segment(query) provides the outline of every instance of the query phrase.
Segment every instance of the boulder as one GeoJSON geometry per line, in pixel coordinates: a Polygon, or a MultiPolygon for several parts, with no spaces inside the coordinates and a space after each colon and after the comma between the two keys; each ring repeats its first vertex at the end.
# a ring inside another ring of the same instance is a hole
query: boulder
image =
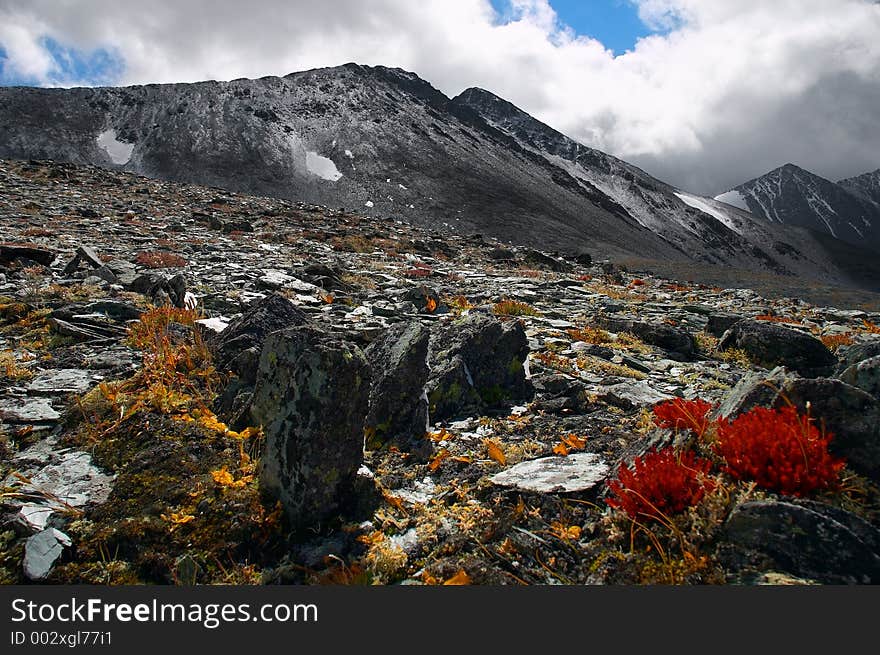
{"type": "Polygon", "coordinates": [[[426,390],[429,402],[430,421],[442,421],[458,416],[484,413],[487,409],[499,408],[514,402],[531,400],[534,394],[533,387],[525,375],[524,363],[529,353],[528,341],[522,323],[518,321],[501,321],[490,314],[470,313],[432,334],[430,345],[430,374],[426,390]]]}
{"type": "Polygon", "coordinates": [[[838,360],[821,341],[811,335],[794,328],[770,322],[745,319],[736,323],[724,333],[718,345],[719,350],[738,348],[744,350],[753,361],[768,368],[784,366],[806,377],[818,377],[832,375],[838,360]]]}
{"type": "Polygon", "coordinates": [[[105,265],[93,249],[87,246],[79,246],[76,250],[74,258],[65,266],[62,273],[65,277],[71,275],[79,268],[82,263],[86,263],[91,269],[99,269],[105,265]]]}
{"type": "Polygon", "coordinates": [[[554,258],[535,250],[525,250],[524,259],[524,263],[535,268],[546,269],[551,271],[564,273],[572,270],[572,266],[565,262],[554,258]]]}
{"type": "Polygon", "coordinates": [[[731,327],[744,318],[741,315],[723,312],[711,312],[707,318],[706,331],[713,336],[720,338],[731,327]]]}
{"type": "Polygon", "coordinates": [[[313,527],[338,514],[355,499],[353,491],[357,472],[363,461],[364,426],[368,408],[370,385],[370,370],[364,354],[359,348],[312,327],[302,326],[271,333],[264,343],[250,406],[251,424],[263,426],[265,435],[264,451],[261,460],[260,483],[265,493],[280,500],[288,518],[296,528],[313,527]]]}
{"type": "Polygon", "coordinates": [[[841,373],[851,366],[863,361],[880,355],[880,339],[870,341],[851,345],[840,349],[837,354],[839,360],[837,372],[841,373]]]}
{"type": "Polygon", "coordinates": [[[687,361],[693,359],[697,351],[695,340],[689,332],[663,323],[651,323],[629,319],[609,317],[603,317],[596,320],[600,327],[613,332],[627,332],[632,334],[648,344],[656,346],[666,351],[670,359],[687,361]]]}
{"type": "Polygon", "coordinates": [[[862,390],[837,379],[827,378],[806,379],[790,373],[780,367],[765,375],[755,374],[743,378],[728,395],[716,411],[716,416],[734,417],[756,406],[779,407],[791,404],[802,413],[808,412],[827,430],[835,435],[829,446],[832,453],[845,458],[852,469],[874,479],[880,479],[880,400],[862,390]]]}
{"type": "Polygon", "coordinates": [[[366,421],[367,437],[367,447],[371,449],[387,445],[394,445],[405,451],[424,450],[429,443],[425,438],[428,422],[428,404],[425,392],[429,369],[427,364],[429,337],[429,331],[418,322],[398,324],[389,329],[384,336],[367,347],[365,354],[370,364],[372,381],[368,413],[366,421]]]}
{"type": "Polygon", "coordinates": [[[737,568],[758,562],[765,567],[769,559],[772,566],[787,573],[829,584],[880,584],[880,531],[856,515],[822,503],[807,501],[790,502],[766,500],[746,502],[736,507],[726,522],[723,531],[722,559],[728,567],[737,568]]]}
{"type": "Polygon", "coordinates": [[[252,383],[255,379],[258,364],[263,343],[272,332],[305,324],[307,317],[286,298],[278,294],[270,294],[247,307],[241,316],[230,322],[226,328],[210,342],[218,370],[231,371],[243,380],[252,383]]]}
{"type": "Polygon", "coordinates": [[[50,266],[58,253],[43,247],[31,244],[19,243],[0,243],[0,264],[6,265],[11,263],[18,259],[30,261],[45,266],[50,266]]]}
{"type": "Polygon", "coordinates": [[[880,398],[880,355],[861,361],[850,366],[837,376],[842,381],[853,386],[857,387],[874,396],[880,398]]]}

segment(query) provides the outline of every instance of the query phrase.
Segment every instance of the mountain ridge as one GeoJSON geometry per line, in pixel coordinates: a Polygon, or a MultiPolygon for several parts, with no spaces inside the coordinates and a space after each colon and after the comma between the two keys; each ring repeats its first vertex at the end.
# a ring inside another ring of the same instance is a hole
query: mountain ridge
{"type": "Polygon", "coordinates": [[[52,159],[125,170],[153,177],[334,206],[356,208],[373,217],[395,217],[420,225],[458,233],[485,233],[501,239],[549,249],[584,250],[597,257],[616,258],[639,256],[649,260],[695,262],[742,270],[811,277],[828,283],[864,285],[841,268],[841,257],[807,231],[769,225],[740,210],[682,192],[630,164],[572,140],[505,101],[493,109],[495,94],[474,87],[451,99],[411,71],[349,64],[273,77],[182,84],[63,89],[0,88],[0,158],[52,159]]]}

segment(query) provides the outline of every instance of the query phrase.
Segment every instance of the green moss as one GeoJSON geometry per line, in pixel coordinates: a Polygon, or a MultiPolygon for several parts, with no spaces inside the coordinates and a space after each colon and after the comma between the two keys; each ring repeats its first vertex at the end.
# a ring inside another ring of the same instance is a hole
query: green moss
{"type": "Polygon", "coordinates": [[[478,389],[478,392],[483,402],[490,406],[499,404],[507,398],[507,394],[501,386],[497,384],[489,387],[478,389]]]}

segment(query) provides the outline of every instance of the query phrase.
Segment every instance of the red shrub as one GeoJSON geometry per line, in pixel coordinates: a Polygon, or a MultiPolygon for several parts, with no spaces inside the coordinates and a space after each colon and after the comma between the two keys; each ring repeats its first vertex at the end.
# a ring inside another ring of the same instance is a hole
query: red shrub
{"type": "Polygon", "coordinates": [[[711,467],[711,462],[698,458],[690,451],[677,456],[672,447],[657,452],[652,449],[643,457],[637,457],[634,461],[632,470],[623,463],[620,467],[617,480],[610,482],[608,486],[614,497],[605,500],[609,506],[622,509],[633,519],[660,519],[671,514],[675,514],[697,504],[707,492],[714,488],[714,483],[706,477],[711,467]]]}
{"type": "Polygon", "coordinates": [[[719,421],[719,439],[715,446],[726,462],[726,472],[736,479],[755,481],[759,486],[788,495],[803,496],[813,491],[835,487],[839,481],[839,474],[845,463],[843,459],[832,456],[828,451],[828,445],[834,435],[820,432],[808,416],[801,416],[793,406],[774,409],[757,407],[731,421],[719,421]]]}
{"type": "Polygon", "coordinates": [[[687,429],[692,431],[701,437],[705,434],[709,424],[708,414],[713,409],[713,405],[706,401],[698,399],[692,400],[686,400],[679,398],[659,403],[653,407],[654,423],[658,426],[675,430],[687,429]]]}
{"type": "Polygon", "coordinates": [[[187,260],[176,254],[164,251],[144,251],[137,253],[135,258],[135,262],[140,265],[149,268],[176,268],[186,266],[187,260]]]}

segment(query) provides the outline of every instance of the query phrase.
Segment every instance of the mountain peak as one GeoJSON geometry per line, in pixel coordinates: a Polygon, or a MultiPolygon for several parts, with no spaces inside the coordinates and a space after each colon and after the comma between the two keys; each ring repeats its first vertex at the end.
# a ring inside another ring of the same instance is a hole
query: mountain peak
{"type": "Polygon", "coordinates": [[[808,170],[790,162],[733,189],[753,213],[772,222],[801,227],[829,234],[834,237],[857,245],[868,246],[880,243],[880,205],[865,202],[865,197],[870,195],[870,191],[862,191],[861,187],[870,187],[870,183],[856,182],[852,184],[856,189],[848,188],[846,184],[836,184],[808,170]]]}

